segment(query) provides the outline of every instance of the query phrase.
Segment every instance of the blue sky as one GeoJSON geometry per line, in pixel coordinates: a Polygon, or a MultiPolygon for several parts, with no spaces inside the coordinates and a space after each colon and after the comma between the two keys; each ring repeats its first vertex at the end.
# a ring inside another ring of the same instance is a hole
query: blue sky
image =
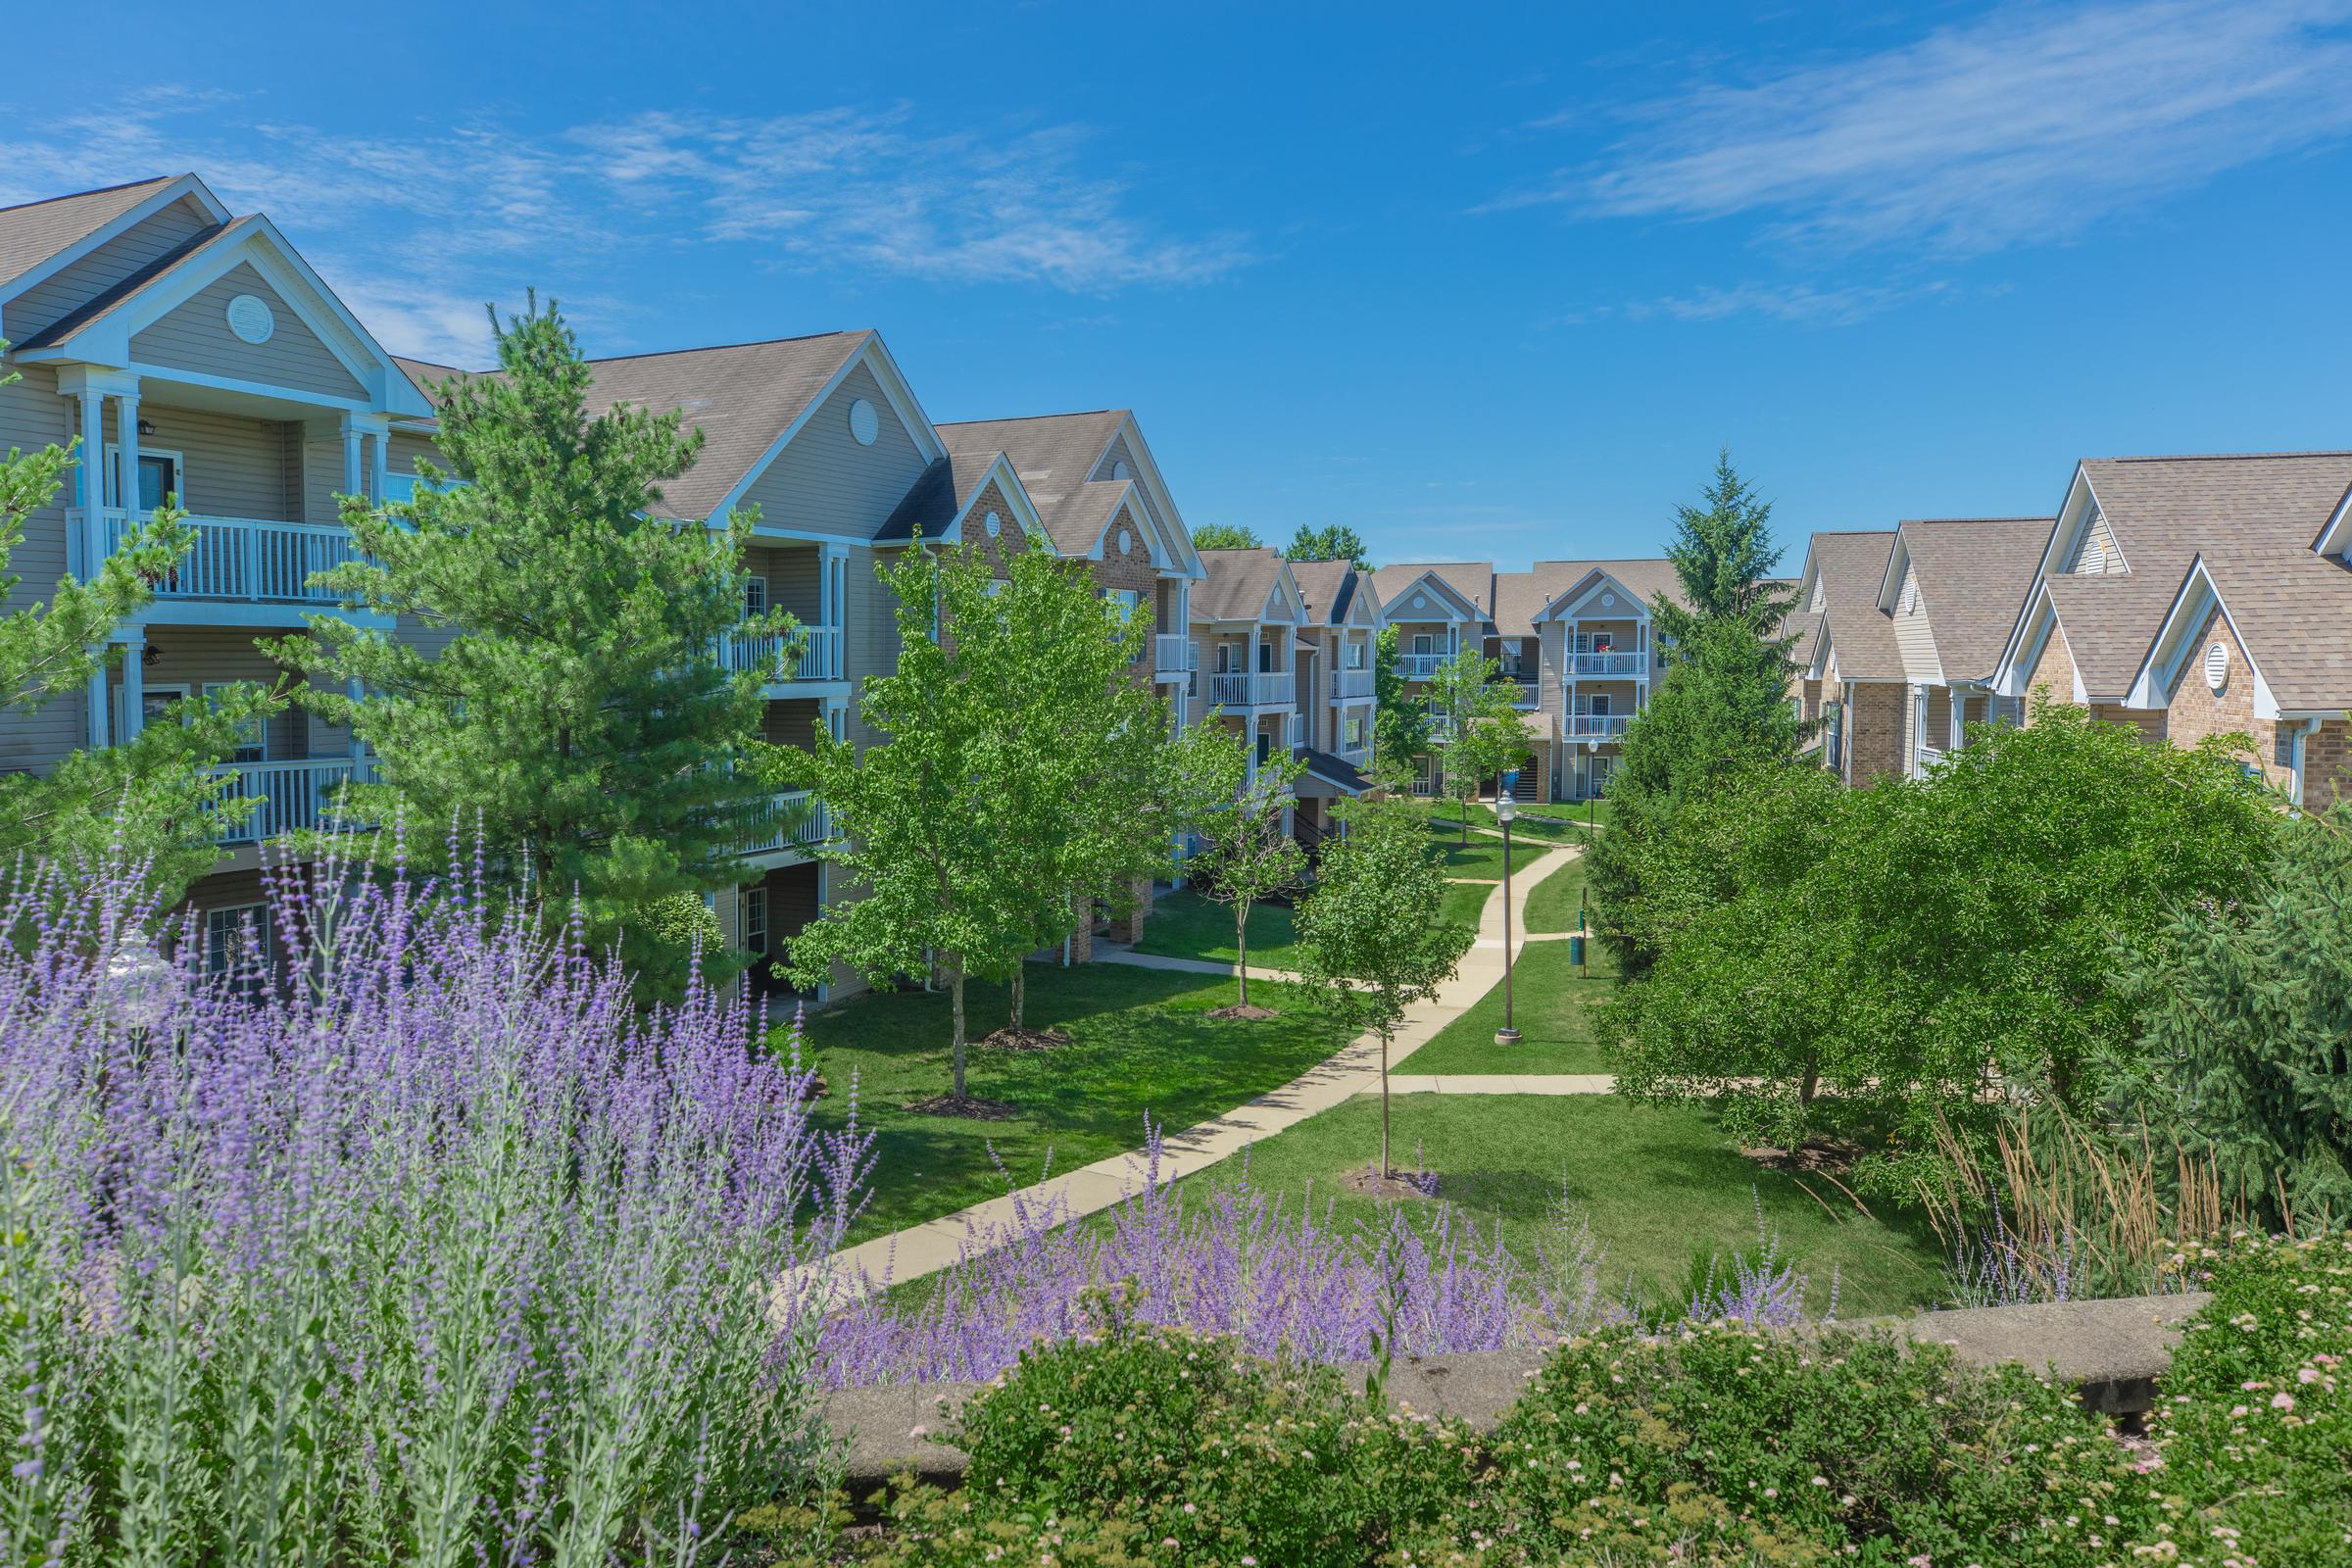
{"type": "Polygon", "coordinates": [[[1792,570],[1806,532],[1920,516],[2048,512],[2080,455],[2340,447],[2350,441],[2352,5],[2137,0],[2060,6],[1814,7],[1019,5],[408,5],[395,16],[310,5],[205,16],[123,2],[92,28],[56,17],[52,60],[17,54],[0,119],[0,201],[195,168],[238,210],[267,210],[394,350],[478,364],[482,301],[557,294],[594,354],[879,326],[936,420],[1123,405],[1136,408],[1190,522],[1239,521],[1279,543],[1298,522],[1353,522],[1383,561],[1649,554],[1723,444],[1775,503],[1792,570]]]}

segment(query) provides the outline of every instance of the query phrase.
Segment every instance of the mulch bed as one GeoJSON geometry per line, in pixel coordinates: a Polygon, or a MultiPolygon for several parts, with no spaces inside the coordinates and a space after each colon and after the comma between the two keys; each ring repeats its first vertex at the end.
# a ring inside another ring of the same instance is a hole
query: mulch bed
{"type": "Polygon", "coordinates": [[[1071,1044],[1071,1037],[1062,1031],[1054,1029],[1035,1029],[1006,1026],[979,1039],[975,1044],[981,1049],[1022,1051],[1037,1051],[1056,1049],[1071,1044]]]}
{"type": "Polygon", "coordinates": [[[1391,1171],[1384,1176],[1368,1166],[1345,1174],[1340,1179],[1341,1186],[1348,1192],[1388,1200],[1434,1200],[1439,1196],[1440,1182],[1435,1173],[1391,1171]]]}
{"type": "Polygon", "coordinates": [[[1255,1021],[1275,1018],[1280,1015],[1274,1010],[1251,1004],[1230,1004],[1210,1010],[1205,1016],[1213,1020],[1239,1020],[1255,1021]]]}
{"type": "Polygon", "coordinates": [[[1812,1139],[1796,1150],[1762,1147],[1742,1148],[1741,1155],[1766,1168],[1785,1171],[1815,1171],[1842,1173],[1850,1169],[1862,1152],[1860,1146],[1838,1140],[1812,1139]]]}
{"type": "Polygon", "coordinates": [[[1018,1114],[1017,1107],[1005,1102],[970,1096],[958,1098],[951,1094],[942,1094],[904,1104],[901,1109],[911,1113],[950,1116],[985,1121],[1001,1121],[1009,1119],[1018,1114]]]}

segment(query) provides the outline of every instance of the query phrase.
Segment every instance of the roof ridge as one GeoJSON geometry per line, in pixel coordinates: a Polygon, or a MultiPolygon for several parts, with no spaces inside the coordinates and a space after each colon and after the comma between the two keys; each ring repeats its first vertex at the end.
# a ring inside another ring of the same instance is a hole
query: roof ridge
{"type": "Polygon", "coordinates": [[[192,175],[193,172],[180,174],[166,174],[137,179],[1,206],[0,213],[16,212],[100,194],[151,185],[167,184],[192,175]]]}
{"type": "Polygon", "coordinates": [[[2048,522],[2056,520],[2054,515],[2018,514],[2014,515],[1914,517],[1902,519],[1901,525],[1967,522],[2048,522]]]}
{"type": "Polygon", "coordinates": [[[811,342],[830,337],[848,337],[871,334],[876,330],[869,327],[787,335],[772,338],[666,349],[590,358],[585,362],[591,366],[624,361],[777,345],[787,343],[811,342]]]}
{"type": "Polygon", "coordinates": [[[935,429],[945,429],[957,426],[1034,421],[1046,419],[1083,417],[1099,415],[1132,413],[1128,408],[1102,408],[1024,416],[1013,416],[942,421],[935,424],[935,429]]]}
{"type": "Polygon", "coordinates": [[[2352,458],[2352,450],[2340,449],[2304,450],[2239,453],[2171,454],[2121,456],[2085,461],[2119,463],[2164,463],[2288,460],[2318,458],[2352,458]]]}

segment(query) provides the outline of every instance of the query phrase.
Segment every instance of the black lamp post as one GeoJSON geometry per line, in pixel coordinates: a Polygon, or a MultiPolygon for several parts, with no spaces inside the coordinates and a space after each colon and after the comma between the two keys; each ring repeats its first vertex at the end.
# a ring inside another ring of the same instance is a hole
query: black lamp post
{"type": "Polygon", "coordinates": [[[1502,831],[1504,859],[1502,883],[1503,910],[1502,936],[1505,964],[1503,990],[1506,1017],[1494,1036],[1496,1044],[1516,1044],[1522,1036],[1515,1026],[1512,987],[1512,958],[1511,875],[1512,850],[1511,827],[1516,815],[1515,787],[1517,771],[1502,773],[1494,813],[1502,831]]]}

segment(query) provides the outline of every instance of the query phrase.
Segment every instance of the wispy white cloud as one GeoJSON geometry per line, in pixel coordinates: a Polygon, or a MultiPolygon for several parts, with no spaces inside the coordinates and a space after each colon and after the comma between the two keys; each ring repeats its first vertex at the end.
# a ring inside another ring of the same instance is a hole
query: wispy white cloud
{"type": "MultiPolygon", "coordinates": [[[[335,136],[258,116],[260,101],[220,91],[157,87],[109,103],[105,114],[66,122],[0,122],[0,203],[192,168],[236,208],[270,212],[392,349],[428,358],[471,362],[488,343],[481,300],[515,296],[526,267],[535,276],[596,279],[600,261],[633,249],[683,242],[739,246],[796,270],[850,268],[956,283],[1027,282],[1081,295],[1212,280],[1250,263],[1250,247],[1236,234],[1176,235],[1140,216],[1132,185],[1110,172],[1081,126],[1002,125],[926,130],[912,106],[846,107],[760,118],[648,113],[529,137],[490,120],[363,137],[335,136]]],[[[590,303],[576,287],[564,296],[570,311],[590,303]]]]}
{"type": "Polygon", "coordinates": [[[1755,214],[1765,239],[1842,249],[1888,246],[1969,255],[2073,235],[2103,219],[2255,161],[2338,139],[2352,129],[2352,48],[2346,0],[2108,0],[2063,8],[2012,7],[1899,47],[1834,63],[1805,65],[1740,83],[1712,80],[1633,110],[1639,127],[1592,166],[1568,170],[1492,206],[1560,203],[1591,215],[1701,220],[1755,214]]]}
{"type": "Polygon", "coordinates": [[[1747,315],[1801,325],[1849,325],[1894,307],[1949,294],[1952,286],[1943,279],[1915,284],[1843,284],[1821,286],[1800,282],[1745,282],[1730,286],[1700,285],[1685,293],[1563,313],[1542,323],[1547,326],[1576,326],[1613,318],[1639,322],[1662,319],[1686,322],[1709,322],[1747,315]]]}

